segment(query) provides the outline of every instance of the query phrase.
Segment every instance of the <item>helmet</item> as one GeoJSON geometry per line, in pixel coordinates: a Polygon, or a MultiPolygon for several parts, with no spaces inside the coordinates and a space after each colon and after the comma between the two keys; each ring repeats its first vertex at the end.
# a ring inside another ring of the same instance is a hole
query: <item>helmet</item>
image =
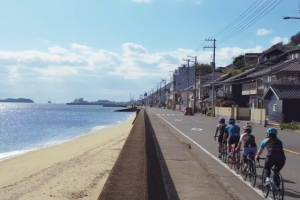
{"type": "Polygon", "coordinates": [[[252,126],[249,124],[247,124],[244,128],[244,130],[252,130],[252,126]]]}
{"type": "Polygon", "coordinates": [[[235,123],[236,122],[234,118],[230,118],[229,121],[229,123],[235,123]]]}
{"type": "Polygon", "coordinates": [[[278,130],[275,128],[270,128],[267,130],[267,134],[273,134],[277,135],[278,134],[278,130]]]}
{"type": "Polygon", "coordinates": [[[221,123],[225,123],[225,119],[224,118],[220,118],[219,121],[221,123]]]}

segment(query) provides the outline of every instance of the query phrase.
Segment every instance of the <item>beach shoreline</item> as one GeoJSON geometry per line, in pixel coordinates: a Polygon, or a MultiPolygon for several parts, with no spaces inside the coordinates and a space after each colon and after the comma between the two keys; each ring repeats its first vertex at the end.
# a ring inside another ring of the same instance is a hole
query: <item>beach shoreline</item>
{"type": "Polygon", "coordinates": [[[107,178],[132,127],[132,123],[135,116],[133,115],[129,121],[89,133],[71,140],[57,145],[29,152],[25,154],[1,161],[0,164],[0,172],[1,176],[0,183],[0,196],[6,199],[22,199],[26,200],[33,199],[72,199],[76,198],[87,199],[97,199],[107,178]]]}
{"type": "Polygon", "coordinates": [[[113,124],[110,124],[98,126],[94,127],[89,130],[82,133],[81,135],[66,139],[60,140],[50,141],[46,142],[40,147],[33,148],[35,147],[23,149],[6,152],[0,154],[0,163],[6,160],[20,156],[30,152],[42,149],[47,148],[65,143],[78,138],[82,137],[86,135],[92,134],[98,131],[106,129],[114,126],[118,124],[126,123],[127,122],[132,121],[132,115],[130,115],[127,119],[123,121],[119,121],[113,124]]]}

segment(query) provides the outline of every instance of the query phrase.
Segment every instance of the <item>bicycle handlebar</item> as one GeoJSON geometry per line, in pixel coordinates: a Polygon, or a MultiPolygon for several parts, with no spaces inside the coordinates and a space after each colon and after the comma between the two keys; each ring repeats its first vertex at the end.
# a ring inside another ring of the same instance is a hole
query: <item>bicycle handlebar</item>
{"type": "Polygon", "coordinates": [[[265,158],[260,158],[260,157],[256,159],[258,163],[259,166],[262,166],[260,164],[260,160],[265,160],[265,158]]]}
{"type": "Polygon", "coordinates": [[[214,140],[216,141],[216,137],[220,137],[218,136],[214,136],[214,140]]]}

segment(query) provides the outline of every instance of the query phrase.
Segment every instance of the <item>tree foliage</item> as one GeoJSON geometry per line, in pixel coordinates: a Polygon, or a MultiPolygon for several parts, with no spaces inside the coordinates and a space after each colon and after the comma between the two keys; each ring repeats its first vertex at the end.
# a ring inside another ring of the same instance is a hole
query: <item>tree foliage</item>
{"type": "Polygon", "coordinates": [[[237,105],[235,102],[229,100],[225,101],[224,100],[221,104],[222,107],[232,107],[233,104],[234,106],[237,105]]]}
{"type": "Polygon", "coordinates": [[[196,76],[202,75],[212,71],[212,67],[208,64],[201,63],[203,64],[197,64],[196,67],[196,76]]]}
{"type": "Polygon", "coordinates": [[[244,59],[244,55],[241,55],[237,57],[236,56],[233,62],[233,68],[236,69],[240,69],[244,67],[245,67],[244,59]]]}
{"type": "Polygon", "coordinates": [[[296,45],[300,44],[300,30],[299,32],[290,38],[291,42],[296,46],[296,45]]]}

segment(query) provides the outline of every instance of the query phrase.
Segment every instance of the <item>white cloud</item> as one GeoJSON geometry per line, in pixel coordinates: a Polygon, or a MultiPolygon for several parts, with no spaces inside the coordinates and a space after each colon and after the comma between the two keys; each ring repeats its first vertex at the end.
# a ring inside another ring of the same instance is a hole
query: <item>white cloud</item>
{"type": "Polygon", "coordinates": [[[290,41],[289,40],[288,38],[274,37],[273,38],[271,41],[272,46],[273,45],[281,42],[284,44],[286,44],[290,41]]]}
{"type": "MultiPolygon", "coordinates": [[[[15,82],[23,77],[19,75],[18,69],[22,69],[22,74],[26,73],[30,76],[37,77],[68,77],[81,76],[81,74],[86,74],[93,73],[94,75],[109,76],[117,76],[126,79],[139,79],[145,77],[159,77],[167,75],[171,71],[175,69],[181,64],[181,60],[190,54],[195,54],[194,50],[184,49],[180,48],[174,51],[168,52],[149,53],[147,49],[140,45],[132,43],[126,43],[122,45],[123,53],[119,54],[109,51],[101,49],[93,49],[84,45],[72,44],[70,49],[63,48],[59,46],[55,46],[49,47],[47,52],[29,50],[20,52],[14,51],[0,51],[0,66],[15,66],[8,72],[10,80],[15,82]]],[[[251,49],[243,49],[236,47],[228,48],[230,47],[223,48],[216,52],[216,62],[217,66],[225,66],[232,62],[232,57],[247,53],[258,52],[264,51],[261,45],[251,49]]],[[[198,57],[198,62],[202,62],[207,63],[211,62],[211,53],[206,52],[198,57]]]]}
{"type": "Polygon", "coordinates": [[[74,43],[75,44],[71,44],[71,48],[75,50],[79,50],[83,51],[87,50],[91,50],[91,48],[86,46],[74,43]]]}
{"type": "Polygon", "coordinates": [[[256,32],[256,34],[260,36],[265,35],[271,34],[273,31],[272,29],[268,30],[264,28],[260,29],[259,28],[256,32]]]}
{"type": "Polygon", "coordinates": [[[134,2],[143,3],[149,3],[153,0],[133,0],[134,2]]]}
{"type": "MultiPolygon", "coordinates": [[[[81,96],[92,99],[107,95],[118,98],[122,98],[125,94],[140,90],[148,89],[149,82],[157,80],[168,77],[169,71],[173,71],[179,67],[183,58],[187,58],[187,55],[195,54],[194,50],[179,48],[173,51],[165,52],[149,52],[146,48],[141,45],[132,43],[126,43],[122,45],[122,53],[117,53],[102,49],[97,49],[78,44],[73,44],[68,48],[64,48],[58,45],[49,47],[46,51],[27,50],[25,51],[10,51],[0,50],[0,82],[3,87],[0,91],[6,97],[15,97],[19,94],[36,95],[33,99],[43,99],[38,102],[45,102],[54,98],[54,92],[60,98],[65,97],[64,101],[70,101],[74,98],[81,96]],[[13,91],[16,96],[12,96],[13,91]],[[35,86],[33,91],[32,85],[35,86]]],[[[264,50],[260,45],[254,48],[244,49],[236,47],[229,48],[229,47],[219,49],[216,53],[216,66],[226,66],[232,62],[232,57],[245,53],[260,52],[264,50]]],[[[207,52],[198,56],[198,62],[202,62],[207,63],[211,62],[211,53],[207,52]]]]}

